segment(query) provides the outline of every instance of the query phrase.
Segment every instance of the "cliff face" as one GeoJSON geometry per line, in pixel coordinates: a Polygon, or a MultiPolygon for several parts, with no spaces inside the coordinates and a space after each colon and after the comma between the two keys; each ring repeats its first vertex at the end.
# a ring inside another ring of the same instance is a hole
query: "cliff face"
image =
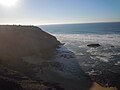
{"type": "Polygon", "coordinates": [[[83,90],[87,90],[91,86],[91,82],[87,76],[85,76],[84,72],[81,70],[77,61],[73,56],[74,56],[72,53],[64,51],[59,51],[57,48],[57,53],[51,58],[53,59],[49,58],[54,54],[54,52],[60,43],[55,37],[41,30],[40,28],[32,26],[16,26],[2,25],[4,26],[0,26],[0,90],[64,90],[65,87],[65,90],[79,90],[79,88],[83,90]]]}
{"type": "Polygon", "coordinates": [[[3,60],[9,60],[13,59],[12,60],[16,59],[16,60],[26,56],[37,55],[38,55],[45,58],[45,57],[49,57],[55,49],[59,44],[59,43],[55,37],[43,31],[39,28],[34,26],[17,26],[3,25],[1,26],[0,27],[0,59],[3,60]]]}
{"type": "Polygon", "coordinates": [[[55,37],[43,31],[39,28],[34,26],[18,26],[12,25],[14,26],[6,25],[0,25],[0,90],[11,90],[9,89],[16,90],[47,90],[51,89],[52,90],[57,90],[53,88],[53,89],[47,85],[47,86],[42,83],[44,82],[38,82],[33,79],[34,75],[36,71],[36,70],[33,69],[38,66],[33,64],[36,63],[40,63],[44,61],[54,54],[54,52],[60,43],[59,43],[55,37]],[[24,78],[25,77],[27,78],[24,78]]]}

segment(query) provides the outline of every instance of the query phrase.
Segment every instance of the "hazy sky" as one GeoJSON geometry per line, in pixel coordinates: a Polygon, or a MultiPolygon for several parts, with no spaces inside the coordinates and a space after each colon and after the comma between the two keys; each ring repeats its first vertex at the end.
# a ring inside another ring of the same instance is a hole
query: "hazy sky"
{"type": "Polygon", "coordinates": [[[120,21],[120,0],[20,0],[15,4],[17,5],[9,6],[10,7],[3,5],[0,4],[0,24],[36,24],[55,23],[79,23],[98,22],[105,22],[120,21]]]}

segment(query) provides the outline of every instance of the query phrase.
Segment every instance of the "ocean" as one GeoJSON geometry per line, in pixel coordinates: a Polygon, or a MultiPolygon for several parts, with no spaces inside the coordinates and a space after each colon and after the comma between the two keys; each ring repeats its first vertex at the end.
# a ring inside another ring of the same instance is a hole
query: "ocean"
{"type": "Polygon", "coordinates": [[[116,73],[120,73],[120,22],[115,22],[113,23],[96,23],[72,24],[68,24],[50,25],[40,25],[39,27],[43,30],[55,36],[60,42],[65,43],[64,46],[68,48],[68,50],[72,51],[75,55],[81,67],[86,73],[91,74],[91,73],[100,74],[101,72],[106,70],[111,71],[116,73]],[[86,46],[89,44],[98,44],[102,45],[98,47],[90,47],[86,46]]]}

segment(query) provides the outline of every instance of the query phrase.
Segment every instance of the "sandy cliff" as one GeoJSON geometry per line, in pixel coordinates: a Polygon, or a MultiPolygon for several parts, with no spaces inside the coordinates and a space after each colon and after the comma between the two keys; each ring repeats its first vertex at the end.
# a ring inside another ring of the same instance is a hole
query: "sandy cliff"
{"type": "Polygon", "coordinates": [[[53,90],[57,90],[53,88],[53,86],[44,85],[43,82],[38,82],[33,80],[33,77],[36,71],[36,70],[33,69],[38,66],[36,65],[34,65],[29,62],[35,63],[39,63],[46,60],[53,55],[56,49],[60,43],[55,37],[43,31],[39,28],[34,26],[20,26],[12,25],[14,26],[8,25],[0,25],[0,90],[11,90],[9,89],[16,90],[53,90]],[[23,78],[26,77],[28,78],[23,78]],[[17,73],[18,72],[20,73],[17,73]]]}
{"type": "Polygon", "coordinates": [[[53,50],[57,47],[59,43],[54,36],[52,36],[49,34],[43,31],[39,28],[34,26],[15,26],[3,25],[1,26],[0,27],[0,59],[3,60],[19,59],[26,56],[37,55],[41,56],[42,57],[47,57],[51,55],[53,50]]]}
{"type": "MultiPolygon", "coordinates": [[[[62,45],[60,46],[60,42],[53,36],[43,31],[39,28],[34,26],[20,26],[12,25],[14,26],[6,25],[1,25],[0,28],[0,90],[98,90],[99,87],[96,88],[96,83],[94,87],[94,85],[89,76],[85,74],[78,63],[77,59],[76,59],[75,55],[62,45]],[[92,85],[92,89],[90,89],[91,87],[92,85]]],[[[100,90],[102,90],[101,87],[100,90]]],[[[109,89],[104,89],[107,90],[109,89]]]]}

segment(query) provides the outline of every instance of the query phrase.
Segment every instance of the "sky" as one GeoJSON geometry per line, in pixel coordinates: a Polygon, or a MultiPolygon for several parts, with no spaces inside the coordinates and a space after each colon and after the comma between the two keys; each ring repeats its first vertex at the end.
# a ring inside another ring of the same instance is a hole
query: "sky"
{"type": "Polygon", "coordinates": [[[120,22],[120,0],[18,0],[14,5],[8,6],[0,4],[0,24],[16,24],[33,25],[49,24],[68,23],[83,23],[102,22],[120,22]]]}

